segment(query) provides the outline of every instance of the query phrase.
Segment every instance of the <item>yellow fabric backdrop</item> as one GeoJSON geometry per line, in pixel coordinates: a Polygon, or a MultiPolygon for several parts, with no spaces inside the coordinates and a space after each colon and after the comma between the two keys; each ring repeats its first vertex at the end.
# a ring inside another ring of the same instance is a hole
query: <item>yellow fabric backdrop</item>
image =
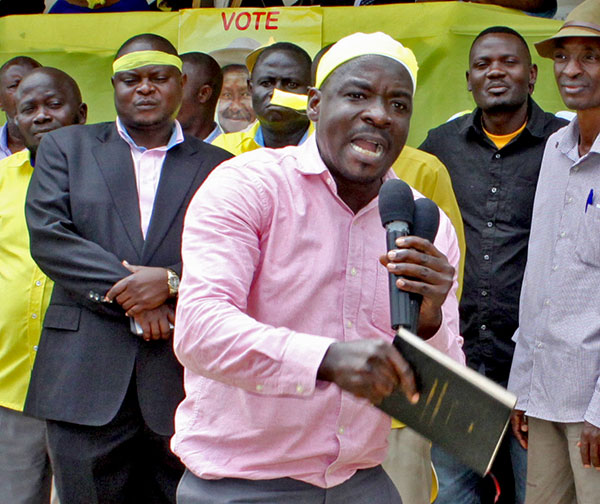
{"type": "MultiPolygon", "coordinates": [[[[473,37],[483,29],[492,25],[507,25],[519,31],[531,43],[555,33],[561,22],[528,16],[519,12],[492,6],[458,2],[428,2],[424,3],[361,7],[246,9],[202,9],[182,11],[178,13],[135,13],[9,16],[0,19],[0,63],[20,54],[32,56],[43,64],[63,69],[76,79],[90,108],[89,122],[112,120],[115,116],[110,81],[112,58],[118,47],[132,35],[145,32],[157,33],[171,40],[181,51],[218,49],[227,46],[235,37],[248,36],[264,42],[272,38],[278,41],[288,40],[302,45],[312,56],[320,47],[355,31],[385,31],[414,50],[420,65],[419,86],[416,95],[409,144],[418,147],[429,129],[443,122],[456,112],[474,107],[465,82],[469,48],[473,37]]],[[[545,109],[552,111],[564,109],[553,78],[551,61],[541,59],[534,54],[540,73],[534,97],[545,109]]]]}

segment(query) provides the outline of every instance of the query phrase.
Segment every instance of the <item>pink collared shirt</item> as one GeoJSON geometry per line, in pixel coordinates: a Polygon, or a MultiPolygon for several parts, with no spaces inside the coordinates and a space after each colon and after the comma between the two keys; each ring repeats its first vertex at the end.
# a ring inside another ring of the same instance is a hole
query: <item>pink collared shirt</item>
{"type": "Polygon", "coordinates": [[[166,145],[150,149],[138,146],[128,133],[118,117],[117,116],[116,124],[119,135],[128,143],[133,161],[138,195],[142,233],[145,240],[150,222],[162,169],[168,150],[175,145],[184,142],[184,137],[182,129],[178,121],[175,121],[174,129],[170,139],[166,145]]]}
{"type": "MultiPolygon", "coordinates": [[[[385,456],[391,419],[369,403],[329,383],[316,380],[317,370],[330,343],[370,338],[391,340],[387,271],[377,260],[386,250],[385,232],[380,222],[376,198],[355,215],[337,195],[336,184],[320,158],[314,136],[301,146],[253,151],[222,163],[208,178],[191,202],[185,221],[182,250],[184,266],[178,304],[174,341],[176,354],[185,367],[186,397],[178,408],[172,448],[192,472],[205,479],[228,477],[251,479],[293,478],[321,487],[332,487],[350,478],[356,470],[381,464],[385,456]]],[[[443,308],[443,325],[428,342],[464,363],[459,332],[456,282],[443,308]]],[[[458,270],[459,250],[456,235],[448,218],[440,211],[441,224],[434,244],[446,255],[458,270]]],[[[396,177],[390,169],[386,177],[396,177]]]]}

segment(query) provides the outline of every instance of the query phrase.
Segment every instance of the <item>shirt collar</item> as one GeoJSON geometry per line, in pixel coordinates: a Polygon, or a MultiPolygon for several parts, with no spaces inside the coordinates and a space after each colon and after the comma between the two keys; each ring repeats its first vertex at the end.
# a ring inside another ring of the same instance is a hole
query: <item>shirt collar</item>
{"type": "MultiPolygon", "coordinates": [[[[184,139],[183,131],[179,122],[176,119],[173,126],[172,133],[166,145],[154,148],[167,151],[176,145],[182,143],[184,139]]],[[[138,146],[129,134],[117,115],[116,124],[117,130],[122,139],[126,141],[131,148],[136,150],[139,152],[144,152],[148,150],[146,147],[138,146]]]]}
{"type": "MultiPolygon", "coordinates": [[[[561,130],[562,134],[558,141],[556,146],[560,152],[573,161],[578,161],[580,158],[578,149],[580,132],[579,130],[578,117],[576,116],[568,125],[561,130]]],[[[586,155],[586,156],[592,153],[600,154],[600,133],[596,138],[590,150],[586,155]]]]}
{"type": "Polygon", "coordinates": [[[2,151],[5,155],[9,156],[12,154],[8,147],[8,140],[7,123],[5,123],[0,130],[0,151],[2,151]]]}
{"type": "Polygon", "coordinates": [[[218,123],[215,123],[215,127],[204,139],[205,142],[210,143],[218,136],[222,134],[223,132],[221,128],[218,123]]]}
{"type": "MultiPolygon", "coordinates": [[[[541,138],[545,137],[544,130],[544,112],[532,99],[530,95],[528,98],[528,115],[527,124],[524,131],[528,131],[533,136],[541,138]]],[[[468,117],[460,129],[461,134],[466,134],[470,129],[482,136],[486,136],[482,126],[482,111],[478,106],[468,117]]]]}

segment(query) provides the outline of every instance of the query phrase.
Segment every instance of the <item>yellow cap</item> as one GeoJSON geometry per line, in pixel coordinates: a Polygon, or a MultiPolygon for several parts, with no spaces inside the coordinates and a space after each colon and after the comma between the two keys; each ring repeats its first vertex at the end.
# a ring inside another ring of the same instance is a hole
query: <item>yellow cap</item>
{"type": "Polygon", "coordinates": [[[418,66],[416,58],[413,52],[385,33],[379,32],[368,34],[358,32],[341,39],[330,48],[322,57],[317,67],[315,87],[319,88],[331,73],[341,65],[355,58],[366,55],[377,55],[387,57],[398,62],[405,67],[411,78],[413,85],[413,95],[416,89],[418,66]]]}
{"type": "Polygon", "coordinates": [[[565,22],[558,32],[553,36],[535,44],[536,49],[540,56],[548,58],[552,58],[557,39],[568,37],[600,37],[600,1],[596,0],[586,0],[573,9],[567,17],[565,22]]]}

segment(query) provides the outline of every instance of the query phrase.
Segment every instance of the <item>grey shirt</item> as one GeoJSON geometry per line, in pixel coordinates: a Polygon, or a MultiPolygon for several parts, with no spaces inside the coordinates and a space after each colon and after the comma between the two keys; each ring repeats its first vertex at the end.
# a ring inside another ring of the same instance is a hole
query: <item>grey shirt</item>
{"type": "Polygon", "coordinates": [[[591,151],[581,158],[578,153],[579,126],[576,118],[569,125],[559,130],[547,140],[534,203],[528,257],[520,299],[519,326],[513,338],[516,344],[508,388],[518,396],[517,409],[525,410],[527,415],[545,420],[563,422],[580,422],[585,420],[600,427],[600,135],[596,139],[591,151]]]}

